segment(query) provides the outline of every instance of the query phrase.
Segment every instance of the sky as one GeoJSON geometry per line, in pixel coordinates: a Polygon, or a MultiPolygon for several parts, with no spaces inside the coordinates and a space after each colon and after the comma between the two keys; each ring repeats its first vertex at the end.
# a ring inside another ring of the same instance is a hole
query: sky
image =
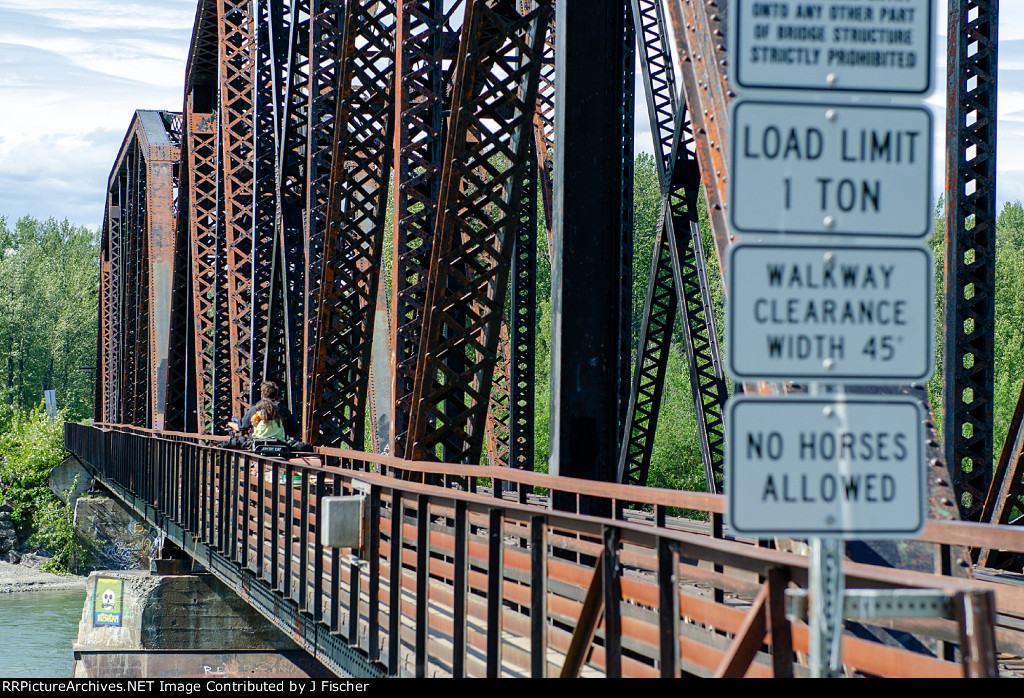
{"type": "MultiPolygon", "coordinates": [[[[191,0],[0,0],[0,215],[13,220],[25,215],[62,219],[95,228],[101,224],[106,180],[135,109],[181,110],[185,64],[197,1],[191,0]]],[[[1002,1],[1000,12],[997,178],[997,205],[1024,198],[1024,3],[1020,0],[1002,1]]],[[[941,138],[944,131],[944,50],[941,44],[937,49],[937,91],[927,101],[936,108],[936,135],[941,138]]],[[[642,93],[638,92],[637,149],[652,150],[642,93]]],[[[937,31],[945,35],[945,2],[939,0],[937,31]]],[[[934,191],[937,198],[942,182],[941,168],[936,167],[934,191]]],[[[935,143],[937,162],[942,162],[941,144],[935,143]]]]}

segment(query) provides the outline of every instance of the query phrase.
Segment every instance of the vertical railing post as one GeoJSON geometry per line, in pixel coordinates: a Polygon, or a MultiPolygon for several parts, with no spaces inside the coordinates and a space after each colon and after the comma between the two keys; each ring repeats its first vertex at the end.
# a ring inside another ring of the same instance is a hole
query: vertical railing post
{"type": "Polygon", "coordinates": [[[619,548],[620,530],[614,526],[603,526],[604,582],[603,586],[604,596],[605,658],[607,678],[622,678],[621,666],[622,655],[621,638],[621,590],[619,556],[619,548]]]}
{"type": "Polygon", "coordinates": [[[389,639],[388,675],[396,678],[399,674],[401,662],[400,657],[401,640],[400,636],[401,620],[402,550],[403,546],[402,521],[402,500],[401,493],[396,489],[392,489],[391,527],[389,561],[390,568],[389,629],[389,639]]]}
{"type": "Polygon", "coordinates": [[[488,538],[488,568],[486,666],[486,678],[500,678],[502,663],[502,648],[501,644],[502,628],[503,584],[504,575],[503,562],[503,509],[494,508],[489,511],[488,538]]]}
{"type": "Polygon", "coordinates": [[[321,505],[325,492],[325,473],[318,470],[315,474],[315,488],[313,500],[313,506],[315,507],[316,523],[313,540],[314,556],[314,564],[313,577],[314,581],[313,600],[313,616],[316,621],[321,621],[323,617],[323,593],[324,559],[325,551],[321,543],[321,534],[323,523],[323,514],[321,505]]]}
{"type": "Polygon", "coordinates": [[[429,500],[427,495],[417,495],[417,536],[416,593],[415,668],[417,678],[425,678],[428,659],[428,646],[429,570],[429,500]]]}
{"type": "Polygon", "coordinates": [[[661,678],[673,678],[677,675],[679,660],[678,632],[679,628],[679,594],[676,571],[678,563],[678,556],[676,543],[660,536],[657,543],[659,606],[659,653],[661,678]]]}
{"type": "Polygon", "coordinates": [[[535,515],[530,517],[531,583],[530,629],[531,635],[531,678],[545,678],[547,661],[547,553],[545,516],[535,515]]]}
{"type": "Polygon", "coordinates": [[[369,505],[369,517],[370,517],[367,546],[367,554],[369,561],[369,569],[368,592],[369,596],[368,617],[369,624],[368,633],[368,657],[371,662],[378,662],[380,658],[379,596],[380,588],[380,533],[381,489],[379,485],[373,485],[370,490],[369,505]]]}
{"type": "Polygon", "coordinates": [[[995,638],[996,609],[994,592],[989,590],[968,590],[955,593],[953,601],[953,613],[959,629],[961,659],[965,678],[997,678],[999,675],[996,657],[997,652],[995,638]]]}
{"type": "Polygon", "coordinates": [[[454,598],[453,609],[454,613],[453,644],[453,677],[462,678],[466,677],[467,611],[468,535],[467,526],[467,503],[463,500],[455,500],[454,538],[454,585],[453,594],[454,598]]]}
{"type": "MultiPolygon", "coordinates": [[[[300,611],[308,611],[308,573],[309,525],[309,470],[303,467],[300,474],[299,517],[299,571],[299,577],[298,606],[300,611]]],[[[292,483],[288,485],[294,489],[292,483]]]]}

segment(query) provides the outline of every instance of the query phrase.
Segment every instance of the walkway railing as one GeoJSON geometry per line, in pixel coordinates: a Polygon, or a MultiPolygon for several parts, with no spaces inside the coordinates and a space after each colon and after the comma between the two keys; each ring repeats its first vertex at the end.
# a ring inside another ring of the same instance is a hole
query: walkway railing
{"type": "MultiPolygon", "coordinates": [[[[519,471],[417,462],[337,449],[318,449],[324,465],[289,462],[221,448],[216,437],[67,423],[65,445],[121,497],[335,671],[406,676],[648,676],[711,675],[786,676],[806,674],[807,626],[784,617],[782,596],[787,585],[807,586],[808,558],[722,537],[724,500],[721,496],[592,482],[519,471]],[[321,545],[320,502],[325,495],[365,493],[369,516],[363,548],[338,550],[321,545]],[[551,510],[545,505],[552,492],[586,502],[589,512],[607,507],[609,518],[551,510]],[[681,510],[703,513],[707,521],[670,518],[681,510]]],[[[954,620],[885,621],[886,628],[913,632],[921,641],[919,653],[846,634],[843,661],[849,671],[885,676],[964,676],[963,664],[954,661],[953,646],[966,641],[954,620]]],[[[940,589],[956,595],[972,590],[993,590],[1000,621],[994,636],[1000,650],[1024,656],[1024,586],[846,563],[847,587],[940,589]]],[[[1024,551],[1024,534],[1018,528],[932,522],[923,537],[944,549],[985,540],[988,546],[1024,551]]]]}

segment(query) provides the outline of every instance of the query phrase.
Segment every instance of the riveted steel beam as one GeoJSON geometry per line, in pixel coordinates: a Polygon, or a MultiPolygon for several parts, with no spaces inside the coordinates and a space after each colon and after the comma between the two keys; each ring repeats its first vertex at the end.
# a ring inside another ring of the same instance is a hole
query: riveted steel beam
{"type": "Polygon", "coordinates": [[[542,2],[523,15],[513,2],[471,2],[466,5],[452,96],[452,111],[437,209],[437,223],[425,299],[423,329],[416,372],[407,452],[417,459],[475,462],[479,459],[508,283],[508,278],[533,114],[548,5],[542,2]]]}
{"type": "Polygon", "coordinates": [[[339,68],[339,83],[334,120],[334,154],[331,162],[330,197],[327,209],[320,291],[316,359],[313,368],[315,387],[310,397],[310,437],[315,443],[357,449],[364,448],[371,352],[373,346],[389,181],[392,164],[393,87],[395,3],[381,2],[365,6],[354,2],[346,6],[344,18],[345,32],[339,68]]]}
{"type": "Polygon", "coordinates": [[[395,51],[394,203],[391,328],[392,373],[391,402],[394,409],[390,426],[390,454],[404,454],[407,448],[407,434],[413,408],[412,396],[420,346],[427,280],[429,276],[438,198],[441,184],[441,169],[447,135],[446,86],[451,83],[452,57],[458,46],[458,34],[452,28],[452,20],[463,7],[461,1],[454,3],[446,12],[440,0],[398,0],[395,51]]]}
{"type": "Polygon", "coordinates": [[[943,380],[943,434],[945,454],[962,518],[979,521],[992,478],[995,307],[996,163],[998,0],[950,0],[947,48],[948,81],[947,86],[946,269],[943,380]]]}

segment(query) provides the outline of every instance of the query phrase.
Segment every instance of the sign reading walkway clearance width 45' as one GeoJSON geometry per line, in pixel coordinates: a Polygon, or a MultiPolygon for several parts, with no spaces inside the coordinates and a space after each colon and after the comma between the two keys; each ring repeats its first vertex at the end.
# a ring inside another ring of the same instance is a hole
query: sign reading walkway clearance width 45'
{"type": "Polygon", "coordinates": [[[933,213],[930,187],[932,164],[932,116],[924,107],[882,107],[737,100],[732,109],[730,223],[740,233],[840,234],[920,239],[928,234],[933,213]]]}
{"type": "Polygon", "coordinates": [[[735,378],[757,380],[802,380],[890,382],[926,382],[933,371],[932,348],[933,267],[929,249],[922,247],[806,246],[738,243],[729,250],[727,324],[730,372],[735,378]]]}

